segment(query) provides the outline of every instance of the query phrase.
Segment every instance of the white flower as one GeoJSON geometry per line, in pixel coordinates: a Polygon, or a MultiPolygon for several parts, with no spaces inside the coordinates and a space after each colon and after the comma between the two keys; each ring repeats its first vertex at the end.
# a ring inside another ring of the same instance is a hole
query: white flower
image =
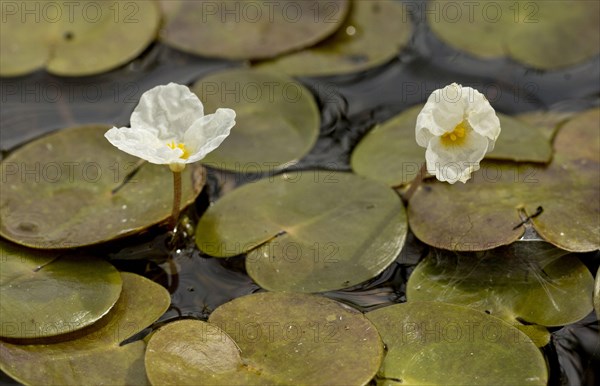
{"type": "Polygon", "coordinates": [[[170,83],[165,86],[158,86],[144,93],[130,118],[131,127],[112,128],[104,135],[112,144],[123,151],[146,160],[151,163],[158,164],[168,164],[174,172],[182,171],[187,163],[192,163],[201,160],[210,152],[218,147],[229,134],[231,129],[235,124],[235,113],[232,109],[224,108],[218,108],[214,114],[204,115],[203,106],[200,100],[186,86],[170,83]]]}
{"type": "Polygon", "coordinates": [[[499,120],[494,110],[483,94],[474,89],[454,83],[433,92],[417,118],[416,131],[416,140],[419,145],[426,148],[426,161],[428,173],[435,175],[438,180],[448,182],[452,184],[457,181],[466,182],[470,177],[471,173],[479,169],[479,163],[487,152],[491,151],[501,130],[499,120]]]}

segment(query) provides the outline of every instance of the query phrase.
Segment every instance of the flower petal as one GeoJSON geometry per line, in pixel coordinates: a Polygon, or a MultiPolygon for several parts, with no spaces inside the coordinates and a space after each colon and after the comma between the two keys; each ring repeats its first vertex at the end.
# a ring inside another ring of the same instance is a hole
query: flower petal
{"type": "Polygon", "coordinates": [[[463,120],[466,106],[466,98],[468,97],[460,85],[454,83],[441,89],[436,90],[431,94],[421,112],[417,118],[416,131],[416,139],[418,144],[423,147],[426,147],[431,137],[436,136],[440,136],[448,132],[452,132],[457,125],[463,120]]]}
{"type": "Polygon", "coordinates": [[[480,135],[474,131],[470,131],[469,135],[461,145],[449,146],[443,144],[440,137],[435,137],[430,140],[426,152],[426,159],[428,172],[435,175],[438,180],[442,181],[446,181],[452,184],[458,181],[465,182],[470,178],[471,173],[479,169],[479,162],[482,160],[488,149],[488,139],[480,135]]]}
{"type": "Polygon", "coordinates": [[[131,127],[140,130],[146,130],[163,141],[172,140],[176,142],[180,142],[185,132],[194,122],[203,117],[203,105],[196,95],[191,92],[187,86],[172,83],[155,87],[146,92],[142,95],[138,104],[131,116],[131,127]]]}
{"type": "Polygon", "coordinates": [[[188,163],[199,161],[203,158],[210,152],[217,148],[229,134],[231,129],[236,124],[235,120],[236,114],[234,110],[226,108],[218,108],[214,114],[207,115],[196,121],[185,134],[184,139],[186,145],[192,153],[187,160],[188,163]]]}
{"type": "Polygon", "coordinates": [[[476,90],[468,88],[462,88],[465,89],[470,89],[470,94],[467,108],[466,117],[471,127],[479,134],[488,138],[493,142],[498,138],[501,130],[499,118],[496,115],[495,111],[483,94],[482,94],[476,90]]]}
{"type": "Polygon", "coordinates": [[[111,144],[125,152],[143,159],[151,163],[158,164],[169,164],[178,160],[183,153],[182,150],[177,148],[173,149],[169,148],[165,142],[160,140],[150,132],[126,127],[119,128],[113,127],[105,133],[105,136],[111,144]]]}

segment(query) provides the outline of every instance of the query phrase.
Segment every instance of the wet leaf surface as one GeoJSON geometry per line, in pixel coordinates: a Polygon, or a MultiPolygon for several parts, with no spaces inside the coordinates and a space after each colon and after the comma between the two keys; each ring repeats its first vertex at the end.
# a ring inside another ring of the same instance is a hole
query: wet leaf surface
{"type": "Polygon", "coordinates": [[[600,38],[597,33],[597,26],[600,22],[600,6],[597,2],[577,1],[528,1],[500,2],[486,1],[475,4],[457,3],[449,6],[443,1],[436,0],[430,3],[431,15],[428,19],[429,26],[439,39],[456,48],[485,59],[508,56],[533,68],[552,70],[577,64],[600,54],[600,38]]]}
{"type": "Polygon", "coordinates": [[[351,174],[319,171],[304,171],[278,175],[239,188],[226,195],[206,211],[197,226],[196,243],[201,251],[213,256],[226,257],[247,253],[246,266],[249,275],[263,288],[279,291],[316,292],[346,288],[374,277],[393,262],[403,246],[407,231],[404,207],[394,191],[382,185],[351,174]]]}
{"type": "Polygon", "coordinates": [[[426,181],[411,199],[408,209],[411,229],[420,240],[438,248],[463,251],[490,249],[516,241],[523,233],[521,211],[530,216],[542,209],[538,215],[531,219],[534,229],[546,240],[563,249],[576,252],[594,251],[600,247],[597,235],[600,231],[600,204],[597,199],[600,194],[600,171],[598,133],[597,127],[600,121],[600,109],[593,109],[578,115],[562,126],[554,141],[555,156],[548,167],[519,164],[483,162],[482,169],[473,174],[473,178],[465,184],[451,185],[434,181],[426,181]]]}
{"type": "MultiPolygon", "coordinates": [[[[133,178],[123,184],[127,175],[137,168],[139,160],[113,147],[103,136],[109,126],[85,126],[62,130],[36,140],[11,153],[1,164],[2,180],[0,187],[0,212],[2,216],[0,234],[7,239],[26,246],[51,249],[76,247],[98,243],[133,234],[166,220],[171,215],[172,199],[172,174],[166,165],[143,164],[133,178]]],[[[183,172],[182,208],[191,204],[199,193],[204,181],[202,170],[189,167],[183,172]]]]}
{"type": "Polygon", "coordinates": [[[376,330],[361,313],[341,303],[322,297],[298,294],[261,293],[242,297],[221,306],[210,316],[209,323],[195,320],[183,320],[168,324],[155,333],[150,340],[145,360],[149,378],[152,384],[194,385],[199,383],[220,385],[273,384],[330,384],[333,378],[341,384],[366,384],[374,375],[383,358],[383,346],[376,330]]]}
{"type": "Polygon", "coordinates": [[[24,384],[76,385],[87,384],[129,384],[144,385],[148,384],[143,361],[146,344],[142,341],[137,341],[119,347],[121,342],[142,330],[159,318],[169,306],[169,294],[164,288],[138,275],[127,273],[121,273],[123,281],[123,289],[121,296],[113,309],[105,318],[82,333],[72,336],[73,339],[57,343],[19,345],[0,341],[0,369],[24,384]]]}
{"type": "Polygon", "coordinates": [[[309,90],[294,80],[285,76],[246,69],[235,69],[210,75],[198,81],[192,89],[203,102],[207,111],[211,112],[220,107],[227,107],[236,110],[236,125],[232,130],[230,136],[214,151],[208,154],[202,163],[212,167],[245,173],[273,172],[273,170],[302,157],[311,150],[317,140],[320,120],[318,107],[309,90]]]}
{"type": "Polygon", "coordinates": [[[400,2],[385,0],[376,0],[366,1],[354,0],[347,20],[332,37],[313,47],[272,60],[259,63],[258,67],[291,75],[300,76],[315,76],[334,75],[350,73],[368,69],[384,63],[395,57],[409,41],[412,31],[411,21],[405,7],[400,2]]]}
{"type": "Polygon", "coordinates": [[[81,329],[95,323],[109,311],[117,301],[121,292],[122,282],[118,271],[109,263],[101,259],[83,256],[66,255],[59,252],[42,252],[34,251],[0,241],[0,327],[0,337],[16,339],[23,338],[39,338],[58,335],[81,329]]]}
{"type": "Polygon", "coordinates": [[[231,59],[256,59],[269,58],[312,45],[326,38],[337,30],[343,22],[351,4],[345,0],[337,0],[322,2],[313,0],[303,1],[284,0],[276,2],[262,1],[231,1],[225,2],[203,1],[182,1],[162,0],[161,4],[165,10],[166,24],[159,38],[165,43],[181,50],[204,56],[231,59]]]}
{"type": "Polygon", "coordinates": [[[548,334],[531,326],[521,327],[519,323],[552,327],[574,323],[588,315],[592,309],[593,277],[589,271],[574,254],[570,254],[544,242],[524,241],[482,253],[459,253],[438,250],[433,252],[417,266],[409,279],[407,286],[407,298],[409,302],[431,300],[468,306],[501,318],[528,333],[528,329],[532,329],[532,338],[539,337],[542,343],[547,344],[548,334]]]}
{"type": "Polygon", "coordinates": [[[548,377],[545,360],[542,354],[525,334],[499,319],[476,310],[460,306],[433,302],[410,302],[386,307],[367,313],[366,317],[375,324],[387,348],[386,356],[377,376],[377,385],[386,385],[451,384],[458,385],[486,384],[495,385],[546,385],[548,377]]]}
{"type": "MultiPolygon", "coordinates": [[[[423,105],[417,105],[406,110],[373,129],[361,140],[352,153],[351,164],[353,171],[360,175],[378,180],[391,186],[400,186],[406,184],[415,178],[421,166],[425,161],[425,150],[417,145],[415,138],[415,128],[417,117],[423,105]]],[[[539,129],[535,126],[527,124],[519,120],[503,114],[497,113],[501,123],[502,131],[495,145],[494,150],[486,155],[486,159],[494,159],[546,163],[550,161],[552,154],[551,137],[544,138],[545,129],[539,129]]]]}
{"type": "Polygon", "coordinates": [[[45,67],[50,73],[63,76],[85,76],[105,72],[124,64],[135,58],[153,41],[158,30],[160,18],[159,10],[156,4],[150,1],[135,1],[103,2],[85,0],[77,3],[63,1],[48,3],[31,3],[27,9],[26,3],[7,4],[3,9],[2,20],[0,24],[0,76],[17,76],[26,74],[45,67]]]}

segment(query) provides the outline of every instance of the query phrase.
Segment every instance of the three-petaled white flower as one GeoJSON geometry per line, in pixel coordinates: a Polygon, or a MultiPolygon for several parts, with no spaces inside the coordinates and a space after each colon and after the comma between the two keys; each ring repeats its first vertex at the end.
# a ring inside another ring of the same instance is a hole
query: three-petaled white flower
{"type": "Polygon", "coordinates": [[[111,128],[104,136],[115,146],[121,150],[155,164],[168,164],[175,173],[183,170],[186,164],[196,162],[202,159],[210,152],[218,147],[229,134],[231,129],[235,124],[235,113],[232,109],[224,108],[218,108],[214,114],[204,115],[202,101],[185,86],[171,83],[165,86],[158,86],[144,93],[130,118],[131,127],[111,128]]]}
{"type": "Polygon", "coordinates": [[[426,148],[426,159],[427,171],[441,181],[446,181],[452,184],[457,181],[466,182],[470,177],[471,173],[479,169],[479,163],[487,152],[491,151],[501,130],[499,120],[494,110],[483,94],[474,89],[454,83],[441,89],[435,90],[431,95],[417,118],[416,129],[416,140],[419,145],[426,148]]]}

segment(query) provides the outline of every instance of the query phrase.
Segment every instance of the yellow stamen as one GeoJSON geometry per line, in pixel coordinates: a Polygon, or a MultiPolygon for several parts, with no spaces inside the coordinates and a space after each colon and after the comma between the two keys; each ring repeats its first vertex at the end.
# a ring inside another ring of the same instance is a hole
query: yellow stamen
{"type": "Polygon", "coordinates": [[[456,126],[452,132],[448,132],[442,135],[441,138],[442,144],[448,146],[455,145],[459,145],[463,142],[467,132],[468,124],[467,122],[463,120],[456,126]]]}
{"type": "Polygon", "coordinates": [[[172,149],[178,148],[182,150],[183,152],[183,154],[179,157],[182,159],[186,159],[188,158],[190,154],[189,152],[183,143],[175,144],[175,142],[173,140],[171,143],[167,144],[168,147],[172,149]]]}

